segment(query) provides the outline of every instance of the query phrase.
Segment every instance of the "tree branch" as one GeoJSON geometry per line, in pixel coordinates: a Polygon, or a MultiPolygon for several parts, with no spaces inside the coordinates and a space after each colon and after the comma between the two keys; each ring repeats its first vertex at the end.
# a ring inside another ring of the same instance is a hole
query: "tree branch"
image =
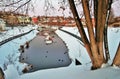
{"type": "Polygon", "coordinates": [[[5,7],[9,7],[8,6],[16,4],[24,0],[19,0],[19,1],[12,3],[11,3],[7,5],[5,5],[5,7]]]}
{"type": "Polygon", "coordinates": [[[28,0],[28,1],[21,5],[12,12],[15,12],[16,11],[25,5],[31,1],[32,0],[28,0]]]}
{"type": "MultiPolygon", "coordinates": [[[[72,12],[77,26],[79,31],[84,44],[86,49],[87,50],[89,55],[91,59],[92,60],[93,60],[92,55],[91,49],[90,48],[90,44],[86,35],[82,24],[80,19],[78,15],[78,13],[75,6],[74,1],[75,0],[68,0],[70,5],[70,8],[72,12]]],[[[92,63],[93,63],[93,62],[92,61],[92,63]]]]}

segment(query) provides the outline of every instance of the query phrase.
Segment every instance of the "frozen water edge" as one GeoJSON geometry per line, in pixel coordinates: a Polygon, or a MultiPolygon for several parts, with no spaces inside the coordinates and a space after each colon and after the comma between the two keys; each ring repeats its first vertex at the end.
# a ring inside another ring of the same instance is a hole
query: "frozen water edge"
{"type": "MultiPolygon", "coordinates": [[[[55,78],[60,79],[80,79],[78,78],[85,79],[120,79],[120,76],[116,74],[120,73],[120,70],[116,69],[113,67],[105,68],[93,71],[91,71],[89,70],[90,64],[91,64],[88,56],[85,49],[81,46],[80,45],[78,41],[79,40],[77,40],[66,34],[58,30],[55,32],[66,42],[69,49],[69,54],[72,59],[73,59],[73,63],[68,67],[58,68],[52,69],[42,70],[27,74],[21,76],[17,76],[19,77],[18,79],[41,79],[39,78],[44,79],[57,79],[55,78]],[[75,66],[74,61],[75,57],[76,58],[81,61],[83,65],[79,66],[75,66]]],[[[120,29],[120,28],[109,28],[108,34],[109,40],[110,50],[111,58],[110,62],[112,60],[115,53],[116,49],[113,49],[114,46],[117,47],[118,43],[120,42],[120,38],[117,37],[120,37],[120,30],[116,30],[119,29],[120,29]],[[112,41],[115,40],[117,41],[114,41],[114,45],[111,41],[112,41]]],[[[65,30],[69,30],[73,32],[74,32],[74,33],[79,35],[76,28],[72,28],[64,27],[65,30]]],[[[11,72],[13,71],[7,71],[6,73],[8,77],[5,79],[10,79],[11,77],[14,74],[7,74],[7,72],[11,72]],[[8,75],[12,75],[10,76],[8,75]]],[[[16,79],[17,78],[13,78],[13,76],[12,79],[16,79]]],[[[12,72],[14,73],[14,71],[12,72]]]]}
{"type": "MultiPolygon", "coordinates": [[[[20,54],[18,50],[19,46],[25,44],[25,42],[30,40],[34,38],[36,35],[37,31],[35,30],[26,35],[19,38],[13,40],[1,46],[0,47],[0,68],[1,66],[3,70],[6,70],[7,66],[9,67],[9,65],[13,65],[15,68],[15,69],[19,71],[20,69],[21,71],[22,67],[23,69],[26,64],[19,63],[19,56],[20,54]]],[[[34,27],[30,25],[29,26],[23,27],[19,27],[14,29],[14,33],[13,35],[13,30],[7,30],[10,32],[6,32],[12,34],[12,36],[13,36],[23,33],[30,31],[32,29],[36,29],[37,27],[38,26],[34,26],[34,27]],[[21,32],[17,29],[22,28],[21,29],[22,32],[21,32]]],[[[9,38],[9,35],[8,37],[6,33],[4,36],[6,38],[2,39],[3,40],[7,38],[9,38]]]]}

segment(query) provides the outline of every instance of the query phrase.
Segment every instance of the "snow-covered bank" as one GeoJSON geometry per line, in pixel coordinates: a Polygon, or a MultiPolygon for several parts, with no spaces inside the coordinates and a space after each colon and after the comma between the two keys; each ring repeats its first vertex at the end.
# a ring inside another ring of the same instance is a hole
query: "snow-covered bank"
{"type": "Polygon", "coordinates": [[[27,26],[21,27],[23,26],[14,27],[13,29],[9,27],[8,28],[6,31],[0,33],[0,41],[2,41],[6,39],[20,34],[25,33],[31,30],[32,29],[36,29],[38,27],[34,26],[36,27],[31,26],[33,25],[29,25],[27,26]]]}
{"type": "MultiPolygon", "coordinates": [[[[69,51],[69,55],[70,57],[73,61],[71,65],[67,67],[55,68],[51,69],[39,70],[35,72],[31,73],[29,73],[21,75],[16,74],[17,77],[15,77],[15,75],[16,71],[14,71],[10,70],[5,72],[6,73],[6,77],[8,77],[5,79],[120,79],[119,72],[120,74],[120,70],[118,67],[117,69],[113,67],[104,68],[92,71],[90,71],[90,68],[91,62],[90,62],[88,54],[87,54],[85,49],[80,43],[80,41],[69,35],[59,30],[57,30],[56,33],[64,40],[68,47],[69,51]],[[83,65],[80,65],[76,66],[75,63],[75,58],[79,60],[82,64],[83,65]],[[8,72],[12,72],[13,73],[8,74],[10,73],[8,72]]],[[[117,48],[113,48],[113,47],[117,47],[117,46],[120,41],[120,28],[109,28],[108,31],[109,46],[110,52],[111,59],[110,61],[112,60],[115,54],[115,52],[117,48]]],[[[71,32],[75,34],[79,35],[78,31],[76,27],[72,28],[68,27],[64,27],[63,29],[71,32]]],[[[9,44],[7,48],[11,46],[9,44]]],[[[8,69],[10,68],[12,67],[8,67],[8,69]]],[[[18,42],[17,39],[16,42],[18,42]]],[[[22,40],[21,43],[23,42],[22,40]]],[[[27,40],[26,38],[25,40],[27,40]]],[[[14,45],[16,45],[15,43],[14,45]]]]}
{"type": "MultiPolygon", "coordinates": [[[[56,31],[56,32],[58,35],[59,36],[64,40],[68,47],[69,51],[69,55],[72,60],[75,61],[75,58],[79,60],[82,64],[86,64],[86,65],[91,62],[90,61],[89,57],[86,52],[86,50],[82,44],[81,46],[81,41],[68,34],[65,33],[59,30],[56,31]]],[[[71,27],[73,28],[67,27],[63,27],[65,28],[61,28],[72,33],[79,36],[81,35],[79,33],[77,27],[71,27]]],[[[73,64],[75,63],[74,61],[73,64]]]]}
{"type": "MultiPolygon", "coordinates": [[[[80,60],[83,64],[88,63],[90,62],[89,58],[86,52],[86,49],[82,46],[80,41],[69,35],[58,30],[56,33],[67,43],[67,45],[70,50],[69,55],[70,53],[70,57],[72,57],[73,61],[75,58],[79,58],[77,59],[80,60]],[[81,51],[78,51],[79,50],[81,51]]],[[[109,63],[111,64],[112,61],[114,57],[118,46],[120,42],[120,27],[116,27],[116,28],[111,27],[109,28],[108,29],[108,42],[109,46],[110,58],[109,63]]],[[[61,28],[75,34],[79,36],[81,35],[79,33],[77,27],[70,28],[68,27],[63,27],[65,28],[61,28]]],[[[88,36],[87,29],[85,27],[85,31],[88,38],[88,36]]]]}
{"type": "MultiPolygon", "coordinates": [[[[23,69],[26,64],[24,63],[20,63],[19,60],[20,53],[18,49],[19,49],[20,45],[26,44],[24,43],[27,41],[29,41],[35,37],[37,32],[39,32],[35,30],[31,32],[30,33],[19,38],[13,40],[9,42],[8,42],[5,44],[1,46],[0,47],[0,68],[1,66],[3,70],[5,70],[6,79],[11,79],[9,78],[13,79],[13,75],[14,76],[18,74],[20,74],[21,69],[23,69]],[[12,72],[16,71],[18,72],[14,74],[9,72],[11,72],[12,70],[12,72]]],[[[10,37],[23,33],[30,31],[31,29],[35,29],[38,27],[36,26],[27,26],[25,27],[15,27],[13,31],[13,29],[10,29],[6,32],[2,33],[3,38],[2,36],[1,38],[3,40],[4,40],[10,37]]]]}
{"type": "Polygon", "coordinates": [[[120,69],[116,69],[112,67],[100,69],[92,71],[83,71],[82,68],[84,67],[80,66],[75,66],[77,67],[68,67],[64,68],[52,69],[39,71],[32,73],[26,74],[18,78],[19,79],[120,79],[119,72],[120,74],[120,69]]]}
{"type": "Polygon", "coordinates": [[[112,27],[108,29],[108,39],[109,49],[110,55],[111,59],[110,57],[110,61],[111,63],[113,59],[117,50],[118,46],[120,42],[120,27],[112,28],[112,27]]]}
{"type": "MultiPolygon", "coordinates": [[[[73,37],[65,33],[60,31],[61,30],[57,30],[56,33],[64,40],[68,47],[69,51],[69,55],[70,57],[73,61],[73,62],[70,66],[66,67],[59,68],[53,69],[42,70],[27,74],[21,76],[17,79],[29,79],[27,78],[32,79],[57,79],[55,78],[60,79],[120,79],[119,72],[120,74],[120,69],[117,69],[113,67],[104,68],[92,71],[89,70],[91,64],[88,56],[84,47],[81,45],[79,40],[77,40],[73,37]],[[75,62],[74,61],[76,57],[79,61],[81,61],[83,65],[75,66],[75,62]]],[[[108,31],[109,47],[110,45],[109,50],[110,48],[111,59],[113,59],[113,55],[116,53],[112,51],[116,51],[117,50],[113,48],[113,46],[117,47],[117,46],[120,41],[120,28],[109,28],[108,31]],[[113,44],[112,40],[117,40],[113,42],[115,43],[113,44]]],[[[64,27],[63,29],[71,32],[75,34],[79,35],[79,34],[76,27],[74,28],[64,27]]]]}

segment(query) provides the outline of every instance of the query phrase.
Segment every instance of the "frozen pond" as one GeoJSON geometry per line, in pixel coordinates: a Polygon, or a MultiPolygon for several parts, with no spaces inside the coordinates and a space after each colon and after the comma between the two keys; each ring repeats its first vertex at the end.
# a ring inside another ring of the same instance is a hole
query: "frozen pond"
{"type": "Polygon", "coordinates": [[[21,60],[26,63],[33,65],[33,69],[30,71],[33,71],[43,69],[54,68],[67,66],[71,64],[71,59],[69,58],[67,46],[66,45],[60,37],[58,37],[55,33],[53,33],[51,34],[50,35],[55,38],[52,38],[53,42],[54,43],[48,44],[46,44],[45,40],[45,36],[41,35],[40,34],[35,37],[30,43],[30,47],[27,49],[25,49],[25,52],[21,54],[21,60]]]}

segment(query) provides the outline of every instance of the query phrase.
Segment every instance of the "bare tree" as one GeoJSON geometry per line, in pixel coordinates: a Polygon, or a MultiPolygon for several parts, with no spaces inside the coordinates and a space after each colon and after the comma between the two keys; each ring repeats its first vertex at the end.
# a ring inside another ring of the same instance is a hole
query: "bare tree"
{"type": "Polygon", "coordinates": [[[6,7],[12,5],[17,4],[22,1],[24,0],[18,0],[18,1],[8,4],[5,5],[6,7]]]}
{"type": "Polygon", "coordinates": [[[55,12],[56,9],[55,8],[53,5],[51,0],[45,0],[44,8],[45,14],[46,16],[51,15],[52,12],[55,12]]]}
{"type": "Polygon", "coordinates": [[[33,0],[5,0],[1,1],[1,4],[0,4],[2,12],[3,11],[8,11],[12,13],[17,13],[28,14],[28,10],[32,9],[33,6],[32,1],[33,0]],[[22,11],[24,12],[21,12],[22,11]]]}
{"type": "MultiPolygon", "coordinates": [[[[86,49],[92,62],[92,69],[96,69],[101,67],[103,63],[107,63],[110,58],[108,46],[107,41],[107,30],[108,22],[110,11],[112,0],[93,0],[94,6],[94,10],[95,26],[95,34],[93,28],[93,27],[90,10],[90,5],[89,1],[92,1],[90,0],[81,0],[85,17],[87,29],[88,29],[89,39],[88,41],[88,39],[83,28],[84,28],[80,19],[78,15],[78,12],[77,12],[74,0],[68,0],[70,5],[71,10],[73,14],[75,20],[82,39],[86,49]],[[104,45],[105,43],[105,47],[104,45]]],[[[113,64],[118,65],[120,65],[120,62],[118,57],[119,55],[120,50],[119,50],[120,48],[120,47],[119,47],[113,62],[113,64]]]]}
{"type": "Polygon", "coordinates": [[[19,9],[24,6],[28,4],[31,0],[29,0],[27,1],[16,8],[13,12],[17,11],[19,9]]]}

